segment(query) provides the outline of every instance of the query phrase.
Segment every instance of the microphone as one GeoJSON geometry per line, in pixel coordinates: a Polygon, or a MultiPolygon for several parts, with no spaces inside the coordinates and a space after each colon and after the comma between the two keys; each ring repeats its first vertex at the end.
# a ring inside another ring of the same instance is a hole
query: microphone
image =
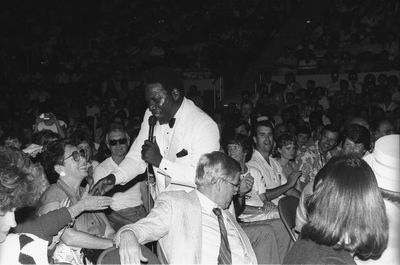
{"type": "Polygon", "coordinates": [[[157,121],[157,118],[153,115],[151,115],[148,120],[149,126],[149,131],[148,140],[152,142],[153,142],[154,128],[155,125],[157,121]]]}

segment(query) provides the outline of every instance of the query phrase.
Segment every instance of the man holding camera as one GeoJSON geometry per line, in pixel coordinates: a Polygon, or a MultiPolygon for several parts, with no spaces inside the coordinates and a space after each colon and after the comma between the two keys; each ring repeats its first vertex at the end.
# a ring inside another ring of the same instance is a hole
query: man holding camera
{"type": "Polygon", "coordinates": [[[43,130],[49,130],[59,134],[61,138],[65,138],[66,136],[66,126],[65,122],[61,120],[57,120],[56,116],[51,112],[47,112],[49,113],[43,113],[39,115],[36,119],[36,123],[34,125],[34,133],[36,133],[43,130]]]}

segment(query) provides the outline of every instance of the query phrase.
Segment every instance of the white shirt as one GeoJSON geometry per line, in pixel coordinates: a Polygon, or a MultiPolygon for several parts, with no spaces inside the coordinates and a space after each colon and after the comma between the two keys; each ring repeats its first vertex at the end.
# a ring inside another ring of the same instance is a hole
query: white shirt
{"type": "Polygon", "coordinates": [[[248,205],[258,207],[262,207],[264,204],[262,200],[260,199],[259,195],[265,193],[266,191],[266,185],[265,180],[260,171],[256,168],[250,165],[247,165],[248,169],[248,171],[241,176],[244,176],[248,174],[246,173],[250,173],[250,174],[254,179],[254,183],[252,188],[251,191],[246,194],[245,200],[245,204],[248,205]]]}
{"type": "MultiPolygon", "coordinates": [[[[287,180],[285,176],[279,171],[279,164],[276,160],[269,156],[270,165],[267,162],[261,154],[261,153],[256,150],[254,150],[252,157],[248,164],[249,165],[258,169],[261,173],[265,180],[267,190],[268,189],[272,189],[280,186],[286,184],[287,180]]],[[[282,195],[271,201],[277,206],[279,200],[282,196],[282,195]]]]}
{"type": "MultiPolygon", "coordinates": [[[[218,257],[221,241],[221,236],[219,226],[218,217],[212,212],[213,208],[218,208],[217,204],[216,204],[200,192],[196,191],[201,205],[202,215],[202,241],[201,258],[202,264],[218,264],[218,257]]],[[[228,239],[232,256],[232,264],[250,264],[251,262],[245,255],[244,248],[244,244],[242,241],[236,228],[224,211],[221,210],[228,236],[228,239]]]]}
{"type": "MultiPolygon", "coordinates": [[[[190,100],[184,98],[182,104],[175,115],[175,124],[173,128],[169,128],[168,124],[161,125],[157,122],[154,128],[154,135],[163,157],[159,167],[153,167],[155,173],[156,183],[156,194],[168,190],[180,190],[191,191],[195,186],[195,170],[199,159],[202,154],[220,150],[219,139],[219,131],[216,123],[190,100]],[[178,157],[182,152],[188,154],[178,157]]],[[[128,153],[117,169],[113,171],[117,184],[124,184],[138,175],[144,173],[147,165],[141,158],[141,152],[144,141],[148,139],[149,127],[148,120],[151,114],[150,110],[146,110],[141,127],[140,131],[128,153]]]]}
{"type": "MultiPolygon", "coordinates": [[[[113,195],[113,201],[110,207],[115,211],[138,206],[143,204],[141,196],[140,185],[140,181],[133,186],[129,189],[124,192],[118,192],[113,195]]],[[[113,161],[112,157],[109,157],[96,167],[94,170],[93,179],[94,177],[94,183],[105,177],[119,166],[113,161]]]]}

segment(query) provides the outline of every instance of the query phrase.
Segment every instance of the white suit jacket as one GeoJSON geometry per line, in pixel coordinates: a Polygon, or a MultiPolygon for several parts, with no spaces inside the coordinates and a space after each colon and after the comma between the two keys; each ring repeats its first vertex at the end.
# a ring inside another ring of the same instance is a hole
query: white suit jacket
{"type": "MultiPolygon", "coordinates": [[[[202,228],[202,222],[201,205],[195,190],[188,193],[183,191],[162,192],[156,201],[154,207],[146,217],[133,224],[127,225],[121,228],[116,235],[115,240],[118,247],[121,232],[128,230],[133,231],[140,244],[145,244],[152,241],[160,240],[161,246],[169,264],[201,264],[202,228]]],[[[224,210],[227,216],[236,227],[244,247],[244,253],[250,259],[252,264],[257,264],[257,260],[249,240],[245,233],[228,210],[224,210]]]]}
{"type": "MultiPolygon", "coordinates": [[[[153,131],[160,149],[161,154],[166,153],[161,162],[159,168],[153,167],[156,179],[158,193],[167,190],[182,190],[191,191],[195,186],[195,169],[201,155],[210,152],[220,150],[219,139],[219,133],[217,125],[209,116],[188,99],[184,98],[181,106],[175,116],[176,120],[173,129],[173,134],[170,143],[164,143],[160,141],[163,137],[161,130],[161,126],[168,126],[168,124],[162,125],[157,122],[153,131]],[[165,183],[165,176],[171,177],[171,183],[166,190],[165,183]],[[181,157],[177,157],[177,153],[187,150],[187,155],[181,157]]],[[[148,139],[149,129],[148,120],[152,113],[147,108],[142,122],[140,131],[129,152],[119,166],[113,173],[116,177],[116,184],[124,184],[137,176],[145,172],[147,164],[141,158],[141,151],[144,141],[148,139]]]]}

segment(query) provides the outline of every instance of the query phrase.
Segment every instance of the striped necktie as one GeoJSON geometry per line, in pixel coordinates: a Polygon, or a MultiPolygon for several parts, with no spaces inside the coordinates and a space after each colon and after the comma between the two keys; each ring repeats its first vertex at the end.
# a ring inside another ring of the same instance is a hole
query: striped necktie
{"type": "Polygon", "coordinates": [[[218,264],[232,264],[231,250],[230,247],[227,235],[227,231],[225,227],[221,210],[218,208],[213,208],[213,212],[218,218],[221,236],[221,241],[218,258],[218,264]]]}

